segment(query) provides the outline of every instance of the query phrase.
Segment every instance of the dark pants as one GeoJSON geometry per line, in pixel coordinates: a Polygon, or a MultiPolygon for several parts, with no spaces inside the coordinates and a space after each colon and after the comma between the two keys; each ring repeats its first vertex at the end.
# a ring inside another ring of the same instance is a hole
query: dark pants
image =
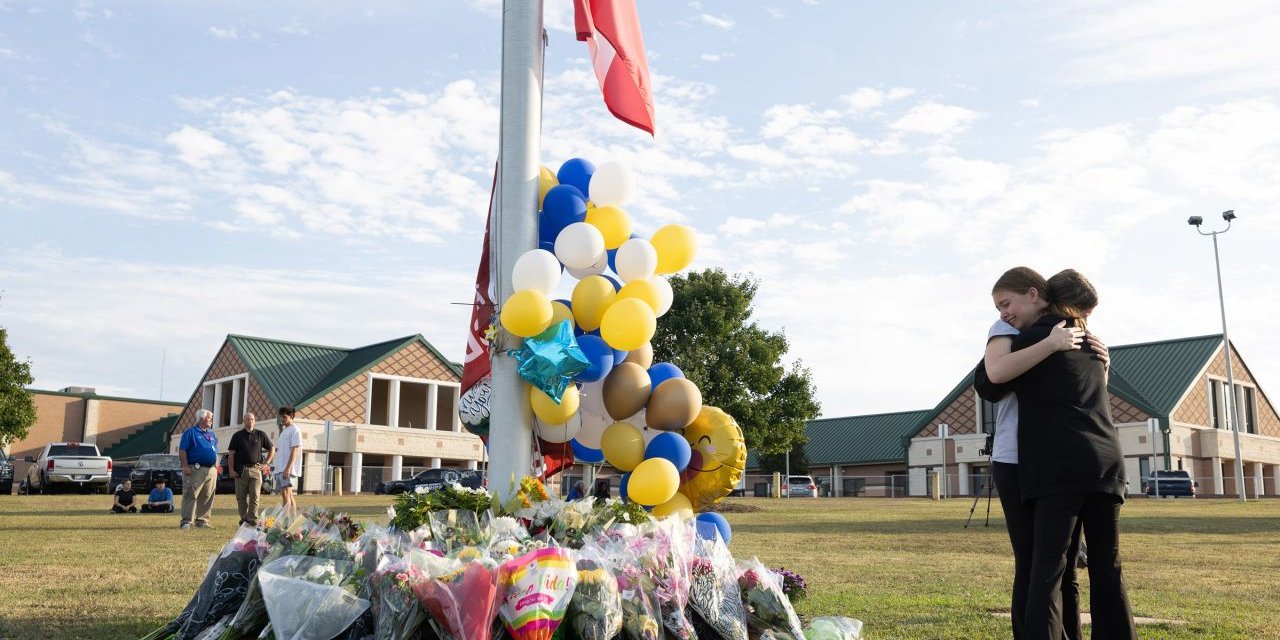
{"type": "Polygon", "coordinates": [[[1081,524],[1089,545],[1090,606],[1093,640],[1136,640],[1137,636],[1129,601],[1123,581],[1119,550],[1119,516],[1122,500],[1117,496],[1101,493],[1045,496],[1035,501],[1033,559],[1029,581],[1024,636],[1025,640],[1052,640],[1059,636],[1057,630],[1062,621],[1055,619],[1052,603],[1067,566],[1074,562],[1074,557],[1068,555],[1071,539],[1081,524]]]}
{"type": "Polygon", "coordinates": [[[111,509],[113,513],[137,513],[137,507],[131,505],[126,507],[122,507],[118,505],[113,505],[111,509]]]}
{"type": "MultiPolygon", "coordinates": [[[[1033,560],[1035,513],[1034,503],[1023,503],[1017,464],[992,462],[992,474],[1000,499],[1014,555],[1014,573],[1011,608],[1011,615],[1014,640],[1021,640],[1027,604],[1027,594],[1033,560]]],[[[1078,526],[1072,535],[1067,557],[1072,559],[1065,568],[1061,579],[1058,597],[1051,599],[1049,606],[1054,607],[1053,618],[1060,621],[1062,632],[1059,637],[1065,640],[1082,640],[1079,611],[1079,586],[1076,575],[1074,559],[1077,555],[1080,542],[1080,530],[1078,526]]]]}
{"type": "Polygon", "coordinates": [[[153,506],[145,503],[141,508],[142,513],[170,513],[174,511],[174,508],[172,504],[168,504],[153,506]]]}

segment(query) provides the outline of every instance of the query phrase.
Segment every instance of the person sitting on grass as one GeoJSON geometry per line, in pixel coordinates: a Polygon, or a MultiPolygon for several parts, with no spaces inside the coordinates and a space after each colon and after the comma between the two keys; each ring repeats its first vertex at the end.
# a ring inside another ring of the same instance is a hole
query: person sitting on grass
{"type": "Polygon", "coordinates": [[[132,485],[130,480],[124,480],[114,494],[114,502],[111,508],[111,513],[135,513],[139,510],[133,505],[135,493],[132,489],[132,485]]]}
{"type": "Polygon", "coordinates": [[[171,513],[174,509],[174,498],[172,490],[167,487],[164,479],[157,479],[149,495],[147,503],[141,506],[141,511],[145,513],[171,513]]]}

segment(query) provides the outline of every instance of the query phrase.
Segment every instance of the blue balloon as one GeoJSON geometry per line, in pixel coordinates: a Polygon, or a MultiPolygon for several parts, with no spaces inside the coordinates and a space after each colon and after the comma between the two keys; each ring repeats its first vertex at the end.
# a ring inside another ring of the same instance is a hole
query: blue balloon
{"type": "Polygon", "coordinates": [[[560,185],[569,185],[577,188],[589,200],[589,184],[595,169],[594,163],[582,158],[574,158],[565,162],[557,172],[557,178],[560,185]]]}
{"type": "Polygon", "coordinates": [[[629,501],[628,488],[629,480],[631,476],[631,472],[626,472],[621,477],[619,487],[619,496],[625,501],[629,501]]]}
{"type": "Polygon", "coordinates": [[[616,260],[617,249],[609,249],[606,251],[607,255],[607,261],[609,270],[616,274],[617,273],[616,260]]]}
{"type": "Polygon", "coordinates": [[[654,437],[646,447],[645,452],[645,459],[662,458],[671,462],[682,473],[690,463],[692,450],[688,442],[682,435],[672,432],[663,432],[654,437]]]}
{"type": "Polygon", "coordinates": [[[581,444],[575,439],[570,441],[576,461],[581,463],[590,464],[598,464],[603,463],[605,459],[602,450],[598,449],[594,449],[581,444]]]}
{"type": "Polygon", "coordinates": [[[629,354],[629,351],[625,351],[614,349],[614,362],[615,366],[623,362],[629,354]]]}
{"type": "Polygon", "coordinates": [[[620,290],[622,286],[620,282],[616,279],[608,275],[601,274],[601,276],[610,282],[613,286],[616,292],[620,290]]]}
{"type": "Polygon", "coordinates": [[[544,239],[549,235],[552,242],[565,227],[576,222],[581,222],[585,220],[587,208],[586,201],[582,194],[577,188],[567,185],[557,185],[548,191],[543,203],[543,209],[540,218],[540,239],[544,239]]]}
{"type": "Polygon", "coordinates": [[[651,392],[657,388],[664,381],[674,378],[685,378],[683,373],[676,365],[669,363],[656,363],[651,366],[648,371],[651,382],[651,392]]]}
{"type": "Polygon", "coordinates": [[[590,366],[576,376],[576,380],[583,382],[595,382],[601,380],[608,375],[615,363],[613,349],[607,345],[601,337],[589,334],[578,336],[577,341],[579,347],[590,362],[590,366]]]}
{"type": "Polygon", "coordinates": [[[695,521],[698,537],[710,540],[713,540],[718,535],[727,545],[730,541],[732,536],[731,527],[725,518],[717,512],[703,512],[696,516],[695,521]]]}

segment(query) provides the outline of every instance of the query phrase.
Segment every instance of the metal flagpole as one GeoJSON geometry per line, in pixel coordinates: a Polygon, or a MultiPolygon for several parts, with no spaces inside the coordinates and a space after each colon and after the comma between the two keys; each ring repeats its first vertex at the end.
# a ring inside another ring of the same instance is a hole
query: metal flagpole
{"type": "MultiPolygon", "coordinates": [[[[510,274],[516,261],[524,252],[537,247],[538,231],[536,214],[539,182],[539,168],[543,51],[543,0],[505,0],[503,4],[501,105],[500,136],[496,217],[492,227],[492,277],[496,294],[495,302],[499,307],[513,292],[510,274]]],[[[505,355],[506,350],[518,347],[518,339],[499,328],[498,344],[491,354],[492,376],[492,393],[490,401],[490,489],[503,501],[513,493],[513,482],[530,473],[533,419],[523,381],[517,374],[516,360],[505,355]]]]}

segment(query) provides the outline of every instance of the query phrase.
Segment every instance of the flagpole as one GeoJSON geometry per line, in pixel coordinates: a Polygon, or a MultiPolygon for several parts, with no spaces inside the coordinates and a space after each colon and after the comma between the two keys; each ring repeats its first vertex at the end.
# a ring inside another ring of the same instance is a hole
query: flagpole
{"type": "MultiPolygon", "coordinates": [[[[492,258],[495,301],[499,306],[512,294],[511,273],[515,262],[524,252],[537,247],[538,229],[536,214],[539,182],[539,168],[543,54],[543,0],[503,0],[500,137],[496,218],[493,222],[492,258]]],[[[507,333],[499,327],[498,347],[492,353],[492,395],[490,399],[489,470],[489,489],[504,501],[512,492],[512,482],[530,474],[533,418],[524,381],[518,375],[515,360],[505,354],[506,350],[518,347],[520,339],[507,333]]]]}

